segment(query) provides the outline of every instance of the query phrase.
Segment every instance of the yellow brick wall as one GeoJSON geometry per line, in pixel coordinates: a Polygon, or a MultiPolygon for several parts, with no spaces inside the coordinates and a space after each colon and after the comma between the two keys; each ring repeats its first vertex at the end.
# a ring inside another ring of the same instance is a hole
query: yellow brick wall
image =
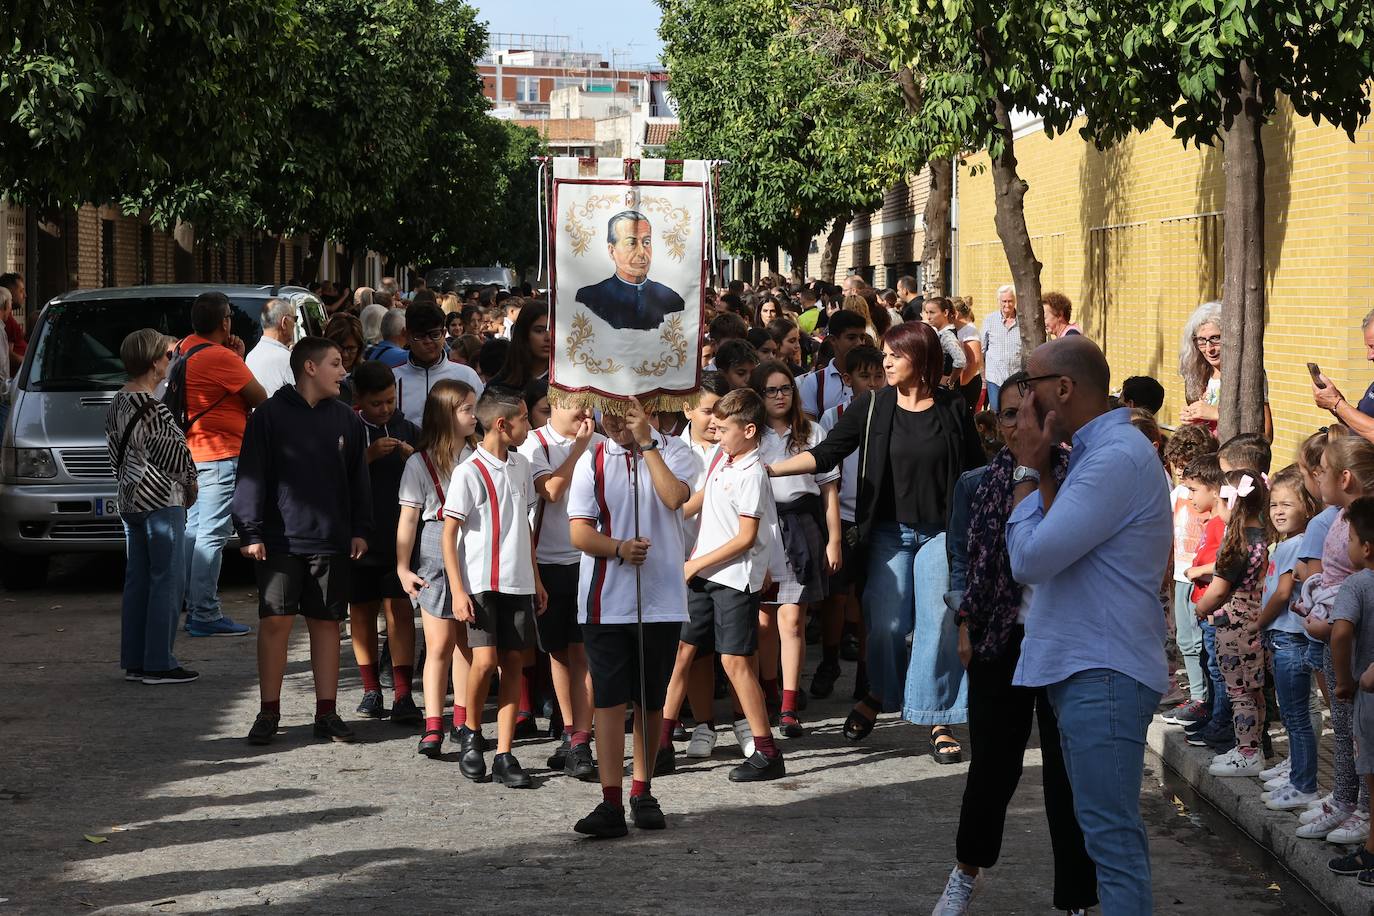
{"type": "MultiPolygon", "coordinates": [[[[1016,140],[1020,174],[1029,184],[1024,210],[1042,270],[1043,290],[1062,290],[1074,303],[1074,317],[1108,354],[1115,386],[1131,374],[1153,375],[1167,388],[1161,419],[1173,424],[1184,401],[1177,356],[1183,324],[1195,306],[1221,294],[1224,179],[1220,149],[1185,149],[1163,124],[1105,151],[1097,151],[1071,130],[1053,140],[1038,132],[1016,140]]],[[[1264,132],[1266,176],[1266,262],[1268,305],[1265,356],[1275,428],[1275,469],[1288,463],[1299,440],[1330,418],[1312,404],[1305,362],[1316,361],[1352,398],[1361,395],[1374,373],[1364,358],[1359,322],[1374,304],[1374,128],[1361,129],[1352,144],[1341,131],[1295,117],[1286,102],[1264,132]]],[[[1011,279],[995,228],[992,182],[985,153],[969,156],[959,178],[959,293],[972,296],[980,318],[992,306],[994,289],[1011,279]]]]}

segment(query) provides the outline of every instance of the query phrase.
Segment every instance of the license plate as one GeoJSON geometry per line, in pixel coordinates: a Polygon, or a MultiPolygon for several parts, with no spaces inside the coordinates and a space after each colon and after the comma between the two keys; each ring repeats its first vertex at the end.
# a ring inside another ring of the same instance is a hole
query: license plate
{"type": "Polygon", "coordinates": [[[114,498],[95,499],[95,514],[99,517],[110,517],[118,514],[117,504],[114,498]]]}

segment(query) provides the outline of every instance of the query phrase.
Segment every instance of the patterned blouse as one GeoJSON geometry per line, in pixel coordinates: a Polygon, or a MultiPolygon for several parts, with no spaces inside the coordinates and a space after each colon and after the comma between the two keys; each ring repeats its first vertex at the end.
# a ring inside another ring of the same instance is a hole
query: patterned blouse
{"type": "Polygon", "coordinates": [[[117,479],[118,504],[121,513],[145,512],[187,505],[189,491],[196,478],[197,472],[183,433],[166,406],[146,392],[119,391],[109,409],[106,422],[107,446],[117,479]],[[137,415],[138,420],[130,435],[121,463],[117,452],[126,432],[137,415]]]}
{"type": "Polygon", "coordinates": [[[1245,542],[1245,551],[1226,568],[1216,568],[1216,575],[1231,583],[1232,590],[1225,608],[1233,626],[1254,622],[1262,609],[1261,602],[1264,578],[1269,559],[1269,553],[1265,532],[1259,528],[1247,526],[1244,530],[1245,542]]]}

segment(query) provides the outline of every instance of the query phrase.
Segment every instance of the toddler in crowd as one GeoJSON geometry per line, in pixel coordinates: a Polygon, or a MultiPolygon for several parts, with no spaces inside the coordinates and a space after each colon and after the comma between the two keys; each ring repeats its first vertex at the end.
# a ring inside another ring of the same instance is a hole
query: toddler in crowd
{"type": "MultiPolygon", "coordinates": [[[[1335,695],[1342,702],[1354,702],[1355,771],[1368,791],[1374,790],[1374,695],[1374,632],[1374,549],[1374,498],[1364,497],[1355,500],[1346,508],[1345,518],[1348,528],[1348,559],[1359,570],[1349,576],[1341,586],[1334,606],[1331,645],[1336,677],[1335,695]]],[[[1352,853],[1334,858],[1329,863],[1330,870],[1339,875],[1356,875],[1361,885],[1374,887],[1374,840],[1366,832],[1363,846],[1352,853]]]]}

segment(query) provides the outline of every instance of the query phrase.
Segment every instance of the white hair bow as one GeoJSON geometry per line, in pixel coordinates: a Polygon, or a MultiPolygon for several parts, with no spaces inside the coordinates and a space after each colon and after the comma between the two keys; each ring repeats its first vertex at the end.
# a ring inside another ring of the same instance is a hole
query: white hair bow
{"type": "Polygon", "coordinates": [[[1238,486],[1224,485],[1220,488],[1219,495],[1226,503],[1229,510],[1234,510],[1237,500],[1250,495],[1255,491],[1254,480],[1248,475],[1243,475],[1238,486]]]}

